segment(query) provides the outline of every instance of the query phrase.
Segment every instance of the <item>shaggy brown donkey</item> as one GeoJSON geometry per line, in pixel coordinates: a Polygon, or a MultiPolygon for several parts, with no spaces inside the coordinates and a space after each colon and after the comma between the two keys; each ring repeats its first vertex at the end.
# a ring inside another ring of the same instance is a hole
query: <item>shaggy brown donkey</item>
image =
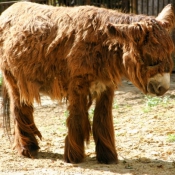
{"type": "MultiPolygon", "coordinates": [[[[88,110],[93,100],[95,101],[95,107],[92,130],[96,146],[97,160],[102,163],[108,163],[117,162],[117,155],[115,147],[114,133],[112,113],[112,104],[115,91],[121,82],[122,77],[126,77],[145,94],[163,95],[169,89],[170,81],[170,75],[173,65],[171,54],[173,50],[173,43],[170,36],[170,32],[174,25],[175,16],[171,5],[166,6],[160,14],[156,17],[120,13],[115,10],[100,8],[89,6],[71,7],[55,7],[27,2],[19,2],[8,8],[0,17],[0,67],[3,74],[5,89],[10,100],[10,114],[14,119],[15,130],[14,137],[14,147],[21,154],[28,157],[35,157],[39,148],[36,136],[42,137],[34,122],[33,113],[33,103],[35,99],[40,104],[40,93],[44,93],[54,99],[60,100],[64,98],[68,98],[68,104],[69,116],[67,120],[68,134],[65,140],[65,148],[64,157],[66,162],[78,163],[83,161],[84,156],[84,142],[89,140],[91,128],[88,116],[88,110]]],[[[8,100],[5,100],[5,112],[8,112],[8,100]]],[[[7,113],[4,117],[8,127],[9,116],[7,113]]]]}

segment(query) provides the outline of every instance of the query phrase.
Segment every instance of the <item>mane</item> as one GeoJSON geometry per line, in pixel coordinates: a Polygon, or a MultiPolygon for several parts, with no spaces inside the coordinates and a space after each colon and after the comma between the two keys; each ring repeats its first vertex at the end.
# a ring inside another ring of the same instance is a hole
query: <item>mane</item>
{"type": "Polygon", "coordinates": [[[139,22],[143,20],[148,20],[155,19],[155,17],[153,16],[140,15],[130,14],[119,13],[119,14],[112,16],[109,17],[109,22],[117,24],[130,24],[135,22],[139,22]]]}
{"type": "MultiPolygon", "coordinates": [[[[101,21],[110,22],[114,24],[130,24],[135,22],[139,22],[145,20],[150,20],[155,19],[155,16],[149,16],[142,14],[128,14],[121,12],[120,12],[116,10],[103,8],[99,8],[92,6],[85,6],[88,8],[82,8],[82,13],[83,12],[84,13],[91,11],[92,14],[93,12],[93,16],[99,16],[99,17],[101,21]]],[[[80,10],[81,8],[82,7],[80,7],[79,6],[80,10]]]]}

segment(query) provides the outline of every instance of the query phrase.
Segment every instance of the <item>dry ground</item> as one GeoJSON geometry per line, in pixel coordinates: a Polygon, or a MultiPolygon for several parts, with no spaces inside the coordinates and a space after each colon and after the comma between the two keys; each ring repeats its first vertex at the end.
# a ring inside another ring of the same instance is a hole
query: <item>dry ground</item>
{"type": "MultiPolygon", "coordinates": [[[[163,98],[147,98],[130,83],[125,81],[116,94],[113,107],[114,122],[116,145],[119,157],[119,164],[115,164],[109,165],[99,164],[96,160],[94,152],[94,143],[92,137],[90,143],[86,148],[86,154],[87,156],[83,163],[77,164],[68,164],[63,161],[64,143],[64,139],[67,131],[65,123],[68,114],[65,103],[60,104],[50,101],[49,98],[43,97],[41,106],[35,105],[35,122],[43,136],[43,140],[39,142],[41,148],[37,159],[30,159],[18,156],[15,151],[11,149],[11,146],[6,136],[4,135],[2,125],[2,118],[0,118],[0,175],[18,175],[71,175],[99,175],[103,174],[110,175],[114,174],[119,175],[175,175],[175,75],[173,75],[171,79],[171,89],[165,94],[163,98]]],[[[93,106],[89,111],[91,119],[93,114],[93,106]]]]}

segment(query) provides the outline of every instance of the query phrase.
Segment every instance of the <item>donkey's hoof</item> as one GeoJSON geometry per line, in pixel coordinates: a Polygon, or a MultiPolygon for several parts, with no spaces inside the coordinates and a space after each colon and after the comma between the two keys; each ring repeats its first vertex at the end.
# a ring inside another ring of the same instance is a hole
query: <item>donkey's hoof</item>
{"type": "Polygon", "coordinates": [[[31,145],[33,146],[30,146],[26,147],[28,146],[22,147],[18,147],[18,153],[23,156],[30,158],[36,158],[38,154],[38,149],[39,151],[40,147],[36,145],[31,145]]]}

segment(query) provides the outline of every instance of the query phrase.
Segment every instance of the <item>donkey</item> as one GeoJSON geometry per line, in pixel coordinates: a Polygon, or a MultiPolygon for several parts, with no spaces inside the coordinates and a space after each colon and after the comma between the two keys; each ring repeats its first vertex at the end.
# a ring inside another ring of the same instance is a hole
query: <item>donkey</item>
{"type": "Polygon", "coordinates": [[[67,120],[68,133],[65,139],[65,145],[64,158],[66,162],[75,163],[82,162],[85,156],[85,148],[84,144],[89,141],[91,131],[91,127],[88,116],[88,110],[94,100],[95,104],[95,109],[93,118],[92,131],[96,147],[96,154],[98,162],[107,164],[117,162],[118,158],[115,145],[115,138],[113,125],[112,106],[114,96],[114,92],[120,84],[123,77],[128,79],[145,94],[151,94],[159,96],[163,95],[169,88],[170,84],[170,73],[172,72],[173,64],[171,54],[174,48],[170,33],[174,26],[175,18],[172,6],[168,4],[157,17],[143,15],[125,14],[112,10],[90,6],[68,7],[55,7],[27,2],[18,2],[13,5],[3,12],[0,18],[0,68],[3,74],[4,90],[4,116],[5,124],[8,130],[10,115],[14,120],[14,147],[18,153],[27,157],[35,157],[39,149],[38,142],[36,136],[43,138],[35,124],[33,114],[34,109],[33,106],[34,100],[40,104],[40,93],[50,96],[54,100],[59,100],[66,98],[68,102],[68,106],[69,116],[67,120]]]}

